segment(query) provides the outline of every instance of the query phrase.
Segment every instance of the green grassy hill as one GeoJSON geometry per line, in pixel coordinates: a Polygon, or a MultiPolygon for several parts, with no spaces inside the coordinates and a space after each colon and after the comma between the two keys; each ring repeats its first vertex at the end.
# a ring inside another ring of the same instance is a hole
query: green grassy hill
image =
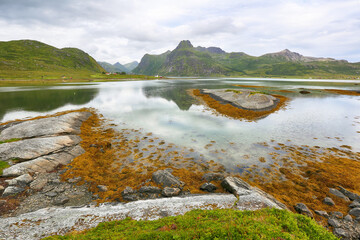
{"type": "Polygon", "coordinates": [[[0,42],[0,79],[58,79],[62,77],[83,78],[89,77],[93,74],[103,73],[104,69],[90,56],[81,50],[74,48],[67,48],[59,49],[37,41],[29,40],[16,40],[18,41],[0,42]]]}
{"type": "Polygon", "coordinates": [[[329,58],[323,58],[307,57],[297,53],[285,50],[275,53],[266,54],[259,57],[250,56],[242,52],[227,53],[221,49],[216,47],[208,47],[210,48],[198,47],[194,48],[189,41],[181,41],[177,48],[160,55],[145,55],[138,66],[132,72],[153,75],[182,76],[240,76],[263,77],[288,77],[311,78],[348,78],[355,79],[360,77],[360,63],[350,63],[344,60],[337,60],[329,58]]]}

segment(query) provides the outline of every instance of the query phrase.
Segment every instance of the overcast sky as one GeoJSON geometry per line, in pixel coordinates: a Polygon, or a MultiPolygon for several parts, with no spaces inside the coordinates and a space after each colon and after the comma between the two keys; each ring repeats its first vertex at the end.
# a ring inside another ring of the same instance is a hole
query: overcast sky
{"type": "Polygon", "coordinates": [[[326,57],[332,57],[338,59],[344,59],[354,62],[360,62],[360,0],[249,0],[121,0],[0,0],[0,41],[5,41],[21,39],[34,39],[60,48],[67,47],[76,47],[85,51],[99,61],[126,63],[135,60],[139,61],[145,53],[158,54],[175,48],[180,40],[190,40],[194,46],[218,46],[228,52],[244,52],[256,56],[271,52],[276,52],[286,48],[307,56],[326,57]]]}

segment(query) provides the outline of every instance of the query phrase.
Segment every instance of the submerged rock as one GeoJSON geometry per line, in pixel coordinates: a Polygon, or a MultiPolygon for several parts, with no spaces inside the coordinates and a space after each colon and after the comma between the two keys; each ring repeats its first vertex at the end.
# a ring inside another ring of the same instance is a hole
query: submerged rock
{"type": "Polygon", "coordinates": [[[222,181],[224,179],[224,175],[220,173],[207,173],[203,175],[202,179],[208,181],[206,182],[217,181],[222,181]]]}

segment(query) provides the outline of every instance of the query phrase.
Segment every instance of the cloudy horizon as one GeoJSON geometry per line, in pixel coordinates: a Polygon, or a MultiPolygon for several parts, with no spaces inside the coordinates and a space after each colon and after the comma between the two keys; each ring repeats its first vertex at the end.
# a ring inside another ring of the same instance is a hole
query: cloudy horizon
{"type": "Polygon", "coordinates": [[[219,47],[228,52],[244,52],[250,55],[256,56],[288,49],[306,56],[321,57],[330,57],[338,59],[345,59],[351,62],[360,62],[360,0],[309,0],[275,1],[255,0],[251,1],[239,0],[224,0],[220,2],[212,0],[185,0],[181,1],[149,0],[138,1],[108,0],[99,1],[91,0],[84,1],[64,0],[60,1],[52,0],[43,1],[39,0],[0,0],[0,7],[3,11],[0,17],[0,41],[27,39],[37,40],[58,48],[69,47],[75,47],[83,50],[99,61],[127,63],[133,61],[139,61],[146,53],[159,54],[169,50],[173,50],[181,40],[190,40],[194,46],[208,47],[213,46],[219,47]]]}

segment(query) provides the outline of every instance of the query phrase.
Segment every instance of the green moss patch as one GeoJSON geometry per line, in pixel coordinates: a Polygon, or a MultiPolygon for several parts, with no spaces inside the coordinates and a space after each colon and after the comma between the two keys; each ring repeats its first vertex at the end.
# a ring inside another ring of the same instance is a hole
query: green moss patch
{"type": "Polygon", "coordinates": [[[0,175],[2,175],[3,171],[3,169],[8,168],[10,165],[9,166],[8,162],[2,161],[0,161],[0,175]]]}
{"type": "Polygon", "coordinates": [[[13,139],[3,140],[5,141],[0,141],[0,144],[6,143],[13,142],[21,140],[22,139],[15,138],[11,138],[13,139]]]}
{"type": "Polygon", "coordinates": [[[75,233],[64,236],[54,236],[46,238],[47,240],[52,239],[302,239],[322,239],[326,240],[337,239],[334,235],[309,218],[302,215],[295,214],[288,211],[273,209],[265,209],[257,211],[242,211],[227,209],[217,210],[194,210],[189,212],[184,215],[175,217],[168,217],[153,221],[137,221],[127,218],[121,221],[116,221],[101,223],[95,228],[81,233],[75,233]]]}

